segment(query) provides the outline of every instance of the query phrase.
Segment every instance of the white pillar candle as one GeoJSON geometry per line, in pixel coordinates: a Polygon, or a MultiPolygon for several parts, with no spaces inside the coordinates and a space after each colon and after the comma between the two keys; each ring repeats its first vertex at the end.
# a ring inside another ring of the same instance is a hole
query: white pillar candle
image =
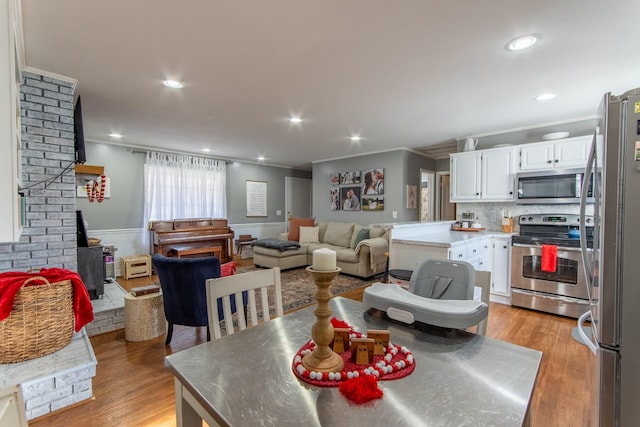
{"type": "Polygon", "coordinates": [[[326,248],[322,248],[313,251],[313,260],[312,269],[319,271],[332,271],[336,270],[336,252],[332,250],[326,248]]]}

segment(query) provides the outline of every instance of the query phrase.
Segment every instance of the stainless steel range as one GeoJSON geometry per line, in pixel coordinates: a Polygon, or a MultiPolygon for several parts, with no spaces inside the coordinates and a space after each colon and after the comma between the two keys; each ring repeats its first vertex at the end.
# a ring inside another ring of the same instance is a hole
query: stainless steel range
{"type": "MultiPolygon", "coordinates": [[[[577,318],[589,309],[589,300],[580,248],[579,229],[579,215],[567,214],[533,214],[519,216],[520,234],[512,237],[511,301],[511,305],[577,318]],[[543,244],[557,247],[555,268],[542,268],[543,244]]],[[[588,247],[593,248],[593,217],[587,217],[585,222],[588,247]]]]}

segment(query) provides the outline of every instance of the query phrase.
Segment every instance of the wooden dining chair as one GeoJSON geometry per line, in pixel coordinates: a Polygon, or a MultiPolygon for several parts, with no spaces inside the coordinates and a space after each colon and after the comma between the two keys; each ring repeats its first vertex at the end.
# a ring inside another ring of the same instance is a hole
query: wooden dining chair
{"type": "Polygon", "coordinates": [[[271,319],[270,307],[274,307],[276,318],[283,315],[280,268],[274,268],[247,272],[225,277],[210,279],[206,281],[206,296],[208,311],[209,325],[214,340],[222,337],[220,322],[214,320],[219,318],[218,300],[221,299],[224,314],[226,334],[230,335],[234,333],[234,323],[240,331],[244,330],[249,326],[253,326],[271,319]],[[248,294],[246,308],[243,303],[243,291],[248,294]],[[232,300],[237,308],[236,315],[232,317],[232,300]],[[271,304],[269,298],[270,288],[272,288],[271,304]],[[235,319],[229,322],[228,319],[235,319]]]}

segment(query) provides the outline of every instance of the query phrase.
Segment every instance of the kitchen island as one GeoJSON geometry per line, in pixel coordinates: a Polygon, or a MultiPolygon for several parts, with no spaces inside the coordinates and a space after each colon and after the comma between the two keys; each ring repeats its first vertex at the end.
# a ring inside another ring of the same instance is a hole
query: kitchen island
{"type": "Polygon", "coordinates": [[[491,288],[491,301],[509,304],[510,273],[511,233],[503,233],[496,231],[486,231],[468,232],[451,230],[452,221],[443,222],[392,224],[389,253],[389,269],[414,270],[418,264],[429,258],[456,260],[470,262],[477,271],[487,271],[492,273],[491,288]]]}

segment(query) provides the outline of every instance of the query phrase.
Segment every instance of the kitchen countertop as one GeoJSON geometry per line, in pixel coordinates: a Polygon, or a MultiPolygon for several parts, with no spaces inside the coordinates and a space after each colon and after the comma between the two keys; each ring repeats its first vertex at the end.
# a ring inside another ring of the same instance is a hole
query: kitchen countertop
{"type": "Polygon", "coordinates": [[[484,239],[496,237],[510,238],[514,233],[504,233],[493,231],[463,232],[459,231],[442,231],[438,232],[420,234],[409,237],[399,238],[393,238],[392,243],[419,245],[422,246],[453,247],[463,245],[473,241],[478,241],[484,239]]]}

